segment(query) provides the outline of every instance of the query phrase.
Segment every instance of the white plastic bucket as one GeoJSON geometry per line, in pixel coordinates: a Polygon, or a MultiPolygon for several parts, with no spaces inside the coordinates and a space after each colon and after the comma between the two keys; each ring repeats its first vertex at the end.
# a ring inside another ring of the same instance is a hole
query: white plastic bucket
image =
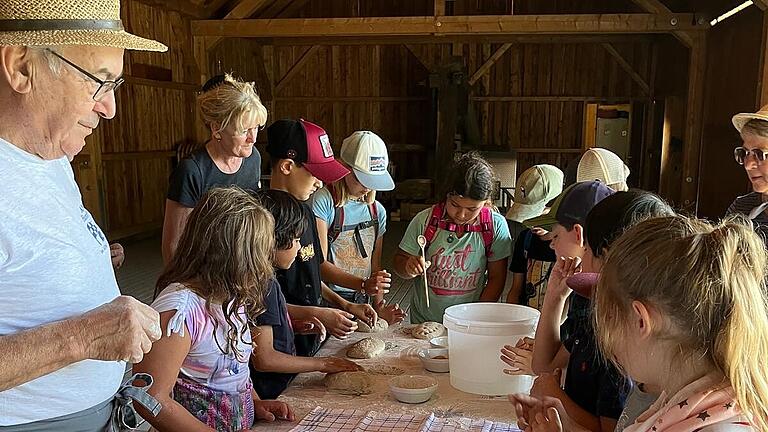
{"type": "Polygon", "coordinates": [[[450,381],[452,386],[459,390],[475,394],[498,396],[514,393],[529,393],[534,377],[526,376],[513,376],[502,373],[504,368],[510,368],[500,358],[500,350],[505,344],[514,345],[522,337],[533,337],[540,314],[538,310],[526,306],[498,303],[470,303],[448,307],[445,311],[443,323],[448,330],[450,381]]]}

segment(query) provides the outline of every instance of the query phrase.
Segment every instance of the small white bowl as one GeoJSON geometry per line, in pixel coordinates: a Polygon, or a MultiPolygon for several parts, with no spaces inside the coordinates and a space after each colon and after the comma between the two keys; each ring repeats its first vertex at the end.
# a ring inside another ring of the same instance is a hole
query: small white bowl
{"type": "Polygon", "coordinates": [[[448,360],[449,353],[448,349],[442,348],[435,348],[431,349],[421,349],[418,353],[419,358],[423,364],[424,368],[432,372],[442,373],[449,372],[449,358],[448,360]],[[445,357],[443,358],[435,358],[437,357],[445,357]]]}
{"type": "Polygon", "coordinates": [[[390,391],[397,400],[405,403],[416,404],[426,402],[432,397],[438,386],[437,380],[431,377],[420,375],[401,375],[391,379],[389,383],[390,391]]]}
{"type": "Polygon", "coordinates": [[[430,345],[434,348],[448,348],[448,337],[446,336],[439,336],[441,337],[437,337],[430,339],[430,345]]]}

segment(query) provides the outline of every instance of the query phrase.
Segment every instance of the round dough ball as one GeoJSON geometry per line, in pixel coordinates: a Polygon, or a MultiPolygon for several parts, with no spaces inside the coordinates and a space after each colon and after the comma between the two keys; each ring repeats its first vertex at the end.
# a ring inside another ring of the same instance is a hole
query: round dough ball
{"type": "Polygon", "coordinates": [[[360,371],[354,372],[343,372],[326,375],[323,381],[327,389],[335,391],[344,394],[361,395],[373,393],[373,379],[368,373],[360,371]]]}
{"type": "Polygon", "coordinates": [[[434,337],[442,336],[445,331],[445,327],[440,323],[428,321],[420,324],[415,327],[412,331],[412,336],[418,339],[430,339],[434,337]]]}
{"type": "Polygon", "coordinates": [[[350,346],[350,347],[347,351],[347,356],[351,358],[360,359],[366,359],[375,357],[382,353],[387,346],[383,340],[376,338],[365,338],[350,346]]]}
{"type": "Polygon", "coordinates": [[[388,324],[386,320],[379,318],[372,328],[368,324],[363,321],[357,321],[358,327],[357,331],[364,333],[373,333],[380,332],[384,331],[388,329],[388,324]]]}

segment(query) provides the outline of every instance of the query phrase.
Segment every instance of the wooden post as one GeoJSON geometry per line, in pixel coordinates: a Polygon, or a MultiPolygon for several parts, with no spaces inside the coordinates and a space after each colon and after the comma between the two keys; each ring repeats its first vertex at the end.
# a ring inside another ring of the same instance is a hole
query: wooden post
{"type": "Polygon", "coordinates": [[[756,106],[760,107],[768,105],[768,53],[765,51],[768,50],[768,10],[763,10],[762,35],[762,40],[760,54],[760,69],[758,78],[757,97],[756,106]]]}
{"type": "Polygon", "coordinates": [[[434,16],[444,16],[446,13],[446,9],[445,0],[434,0],[434,16]]]}
{"type": "MultiPolygon", "coordinates": [[[[200,84],[203,85],[210,77],[209,67],[208,52],[206,48],[206,37],[193,37],[193,48],[194,57],[198,72],[198,79],[200,84]]],[[[200,110],[195,110],[196,114],[197,134],[197,142],[203,142],[208,140],[210,136],[210,131],[206,130],[204,122],[199,111],[200,110]]]]}
{"type": "Polygon", "coordinates": [[[698,207],[699,179],[699,169],[701,157],[702,118],[703,114],[706,62],[706,34],[698,34],[693,36],[693,45],[690,51],[688,93],[687,91],[685,130],[683,141],[683,176],[681,200],[684,209],[695,214],[698,207]]]}

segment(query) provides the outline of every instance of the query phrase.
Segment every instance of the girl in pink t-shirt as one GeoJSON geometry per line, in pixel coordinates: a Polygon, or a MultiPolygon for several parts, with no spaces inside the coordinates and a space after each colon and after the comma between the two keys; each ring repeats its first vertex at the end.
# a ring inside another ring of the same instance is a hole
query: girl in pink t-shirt
{"type": "Polygon", "coordinates": [[[272,216],[250,194],[236,187],[211,190],[204,195],[189,217],[173,258],[158,280],[157,289],[161,291],[152,305],[160,314],[163,335],[141,362],[134,366],[134,372],[150,373],[155,379],[150,392],[164,407],[156,417],[140,409],[140,414],[159,430],[209,431],[214,430],[231,431],[250,430],[256,417],[269,420],[277,418],[293,419],[293,412],[282,402],[260,400],[253,390],[248,367],[252,341],[249,328],[263,309],[263,301],[268,281],[273,277],[270,259],[274,242],[274,222],[272,216]]]}

